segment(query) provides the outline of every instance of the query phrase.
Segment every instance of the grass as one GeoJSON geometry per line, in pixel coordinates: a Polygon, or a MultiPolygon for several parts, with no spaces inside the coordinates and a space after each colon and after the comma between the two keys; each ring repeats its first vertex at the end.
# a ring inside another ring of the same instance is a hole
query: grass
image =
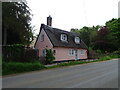
{"type": "Polygon", "coordinates": [[[71,62],[67,62],[61,63],[57,65],[47,67],[48,69],[60,67],[66,66],[70,66],[80,64],[90,63],[90,61],[85,62],[87,61],[69,61],[71,62]]]}
{"type": "Polygon", "coordinates": [[[99,59],[92,61],[73,61],[61,63],[57,65],[49,66],[47,67],[43,65],[38,62],[31,62],[27,63],[26,61],[26,63],[18,62],[2,62],[2,75],[6,75],[11,74],[19,73],[32,71],[45,69],[58,68],[56,67],[70,66],[74,65],[83,64],[94,62],[97,62],[109,60],[114,58],[118,58],[118,56],[112,55],[108,55],[110,56],[106,56],[102,57],[99,59]]]}
{"type": "Polygon", "coordinates": [[[100,61],[109,60],[113,58],[109,56],[103,56],[105,57],[100,57],[102,58],[98,59],[100,61]]]}
{"type": "Polygon", "coordinates": [[[45,66],[37,62],[28,62],[30,63],[24,62],[26,63],[18,62],[3,62],[2,65],[2,75],[5,75],[17,73],[26,72],[30,71],[39,70],[46,68],[45,66]]]}
{"type": "Polygon", "coordinates": [[[112,56],[114,55],[110,56],[106,56],[102,57],[99,59],[92,61],[71,61],[66,63],[65,61],[65,63],[61,63],[57,65],[47,67],[48,69],[60,67],[66,66],[70,66],[74,65],[83,64],[89,63],[96,62],[104,61],[114,59],[112,58],[117,58],[117,56],[112,56]]]}

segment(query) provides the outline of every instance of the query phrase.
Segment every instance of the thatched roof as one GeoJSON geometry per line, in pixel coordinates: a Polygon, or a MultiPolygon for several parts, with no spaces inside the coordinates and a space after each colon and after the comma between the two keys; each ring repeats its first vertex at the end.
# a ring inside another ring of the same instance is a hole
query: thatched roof
{"type": "Polygon", "coordinates": [[[79,37],[80,36],[76,33],[72,32],[70,32],[63,30],[55,28],[53,28],[47,25],[41,24],[40,32],[39,33],[38,37],[36,41],[36,43],[38,39],[41,31],[42,29],[43,28],[50,40],[54,47],[63,47],[76,48],[80,48],[87,49],[87,47],[85,43],[81,40],[80,39],[80,44],[76,44],[74,40],[75,37],[79,37]],[[62,40],[60,38],[61,34],[62,34],[66,34],[67,36],[67,42],[60,41],[62,40]]]}

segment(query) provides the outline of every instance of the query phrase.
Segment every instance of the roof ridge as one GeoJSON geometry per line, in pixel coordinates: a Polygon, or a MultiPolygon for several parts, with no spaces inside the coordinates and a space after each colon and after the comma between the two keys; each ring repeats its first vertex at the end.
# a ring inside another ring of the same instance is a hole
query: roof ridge
{"type": "Polygon", "coordinates": [[[64,30],[62,29],[56,28],[43,24],[46,28],[47,26],[47,29],[56,29],[56,30],[65,32],[74,34],[78,35],[78,33],[73,32],[64,30]]]}

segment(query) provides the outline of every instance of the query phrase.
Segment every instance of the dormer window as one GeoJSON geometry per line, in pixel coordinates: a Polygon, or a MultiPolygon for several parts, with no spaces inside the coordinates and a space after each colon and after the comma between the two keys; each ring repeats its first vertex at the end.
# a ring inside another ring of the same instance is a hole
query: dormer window
{"type": "Polygon", "coordinates": [[[67,41],[67,35],[65,34],[61,34],[61,40],[63,41],[67,41]]]}
{"type": "Polygon", "coordinates": [[[80,44],[80,38],[79,37],[75,37],[75,42],[76,44],[80,44]]]}

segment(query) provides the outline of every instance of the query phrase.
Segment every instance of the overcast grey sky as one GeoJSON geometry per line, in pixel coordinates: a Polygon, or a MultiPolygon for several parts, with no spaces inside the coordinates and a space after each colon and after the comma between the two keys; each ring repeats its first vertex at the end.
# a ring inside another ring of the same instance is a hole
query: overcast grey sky
{"type": "Polygon", "coordinates": [[[90,27],[94,25],[104,25],[106,21],[111,20],[113,18],[118,18],[118,4],[119,0],[27,0],[28,4],[28,5],[32,11],[31,13],[33,14],[32,21],[32,25],[35,25],[35,29],[36,29],[35,33],[38,34],[39,32],[40,27],[41,23],[47,24],[46,23],[46,17],[50,15],[52,16],[52,27],[61,29],[65,30],[70,31],[71,28],[77,28],[79,29],[83,27],[84,26],[88,26],[90,27]]]}

